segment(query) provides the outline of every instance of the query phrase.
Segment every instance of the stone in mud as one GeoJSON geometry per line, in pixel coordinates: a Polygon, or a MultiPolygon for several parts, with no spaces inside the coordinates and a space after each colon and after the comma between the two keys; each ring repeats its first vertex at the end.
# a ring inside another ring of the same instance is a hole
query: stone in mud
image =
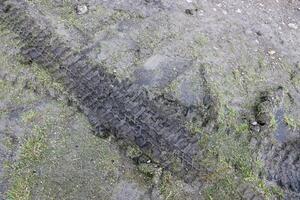
{"type": "Polygon", "coordinates": [[[88,11],[88,6],[85,4],[80,4],[76,6],[76,12],[78,15],[82,15],[87,13],[88,11]]]}

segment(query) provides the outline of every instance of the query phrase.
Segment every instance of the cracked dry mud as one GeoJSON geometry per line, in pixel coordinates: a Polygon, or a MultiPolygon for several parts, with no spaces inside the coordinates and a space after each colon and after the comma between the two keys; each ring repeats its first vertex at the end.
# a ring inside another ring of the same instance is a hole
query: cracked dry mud
{"type": "Polygon", "coordinates": [[[300,85],[299,67],[300,37],[299,29],[300,7],[299,1],[209,1],[132,0],[128,1],[114,0],[110,1],[94,0],[87,1],[0,0],[1,38],[1,151],[1,198],[8,199],[300,199],[299,89],[300,85]],[[107,139],[102,139],[92,136],[90,132],[107,139]]]}

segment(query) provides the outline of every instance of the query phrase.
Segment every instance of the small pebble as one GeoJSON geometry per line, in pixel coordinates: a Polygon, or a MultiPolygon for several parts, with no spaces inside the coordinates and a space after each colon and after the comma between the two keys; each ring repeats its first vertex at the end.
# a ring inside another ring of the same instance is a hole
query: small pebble
{"type": "Polygon", "coordinates": [[[262,32],[261,31],[257,31],[256,33],[258,36],[262,36],[262,32]]]}
{"type": "Polygon", "coordinates": [[[76,9],[76,13],[79,15],[82,15],[87,13],[88,11],[88,6],[85,4],[80,4],[82,5],[77,5],[76,9]]]}
{"type": "Polygon", "coordinates": [[[193,15],[193,13],[191,9],[186,9],[185,12],[187,15],[193,15]]]}
{"type": "Polygon", "coordinates": [[[254,122],[250,123],[254,126],[258,125],[258,124],[255,120],[254,122]]]}
{"type": "Polygon", "coordinates": [[[250,128],[252,131],[257,133],[260,132],[260,126],[256,125],[252,125],[251,127],[250,125],[250,128]]]}
{"type": "Polygon", "coordinates": [[[237,9],[236,12],[238,13],[242,13],[241,9],[237,9]]]}
{"type": "Polygon", "coordinates": [[[269,50],[268,53],[269,55],[273,55],[277,52],[273,50],[269,50]]]}
{"type": "Polygon", "coordinates": [[[289,28],[297,30],[295,29],[298,29],[298,26],[294,23],[289,23],[288,26],[289,28]]]}

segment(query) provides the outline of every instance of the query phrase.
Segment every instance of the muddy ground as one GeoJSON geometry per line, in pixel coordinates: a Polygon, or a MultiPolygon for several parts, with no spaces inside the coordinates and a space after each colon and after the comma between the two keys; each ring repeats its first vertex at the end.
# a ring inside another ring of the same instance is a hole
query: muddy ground
{"type": "Polygon", "coordinates": [[[139,149],[119,144],[113,136],[103,139],[93,135],[93,128],[76,104],[71,103],[63,84],[55,81],[50,73],[35,63],[25,63],[19,54],[22,44],[14,33],[1,22],[0,73],[1,77],[0,130],[1,198],[6,199],[224,199],[300,199],[300,137],[299,133],[300,123],[300,2],[295,0],[262,1],[258,0],[249,1],[159,0],[110,0],[63,1],[29,0],[30,14],[43,16],[53,28],[74,50],[81,52],[113,74],[121,81],[127,79],[146,88],[153,99],[162,96],[172,102],[178,102],[189,110],[185,120],[185,125],[193,135],[198,135],[202,158],[200,164],[204,169],[200,180],[188,183],[150,160],[140,163],[135,160],[136,154],[140,154],[139,149]]]}

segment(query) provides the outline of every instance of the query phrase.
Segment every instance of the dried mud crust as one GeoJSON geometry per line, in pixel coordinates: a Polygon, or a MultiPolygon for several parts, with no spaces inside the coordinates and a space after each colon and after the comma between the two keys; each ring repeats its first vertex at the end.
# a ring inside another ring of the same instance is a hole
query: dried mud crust
{"type": "Polygon", "coordinates": [[[60,38],[52,32],[50,27],[44,28],[47,23],[41,20],[37,21],[34,17],[28,14],[28,5],[24,2],[7,1],[3,0],[0,3],[1,21],[14,32],[17,33],[23,45],[21,52],[27,62],[36,62],[50,71],[57,80],[63,82],[79,104],[98,133],[108,132],[114,134],[117,138],[122,139],[127,142],[136,145],[155,162],[159,163],[163,167],[172,171],[189,181],[193,180],[199,172],[200,168],[197,155],[200,151],[198,145],[198,138],[191,136],[180,118],[182,114],[180,110],[168,112],[160,109],[159,103],[149,99],[149,96],[146,90],[128,82],[119,82],[114,76],[107,73],[99,66],[92,64],[86,56],[79,52],[74,51],[60,38]]]}

